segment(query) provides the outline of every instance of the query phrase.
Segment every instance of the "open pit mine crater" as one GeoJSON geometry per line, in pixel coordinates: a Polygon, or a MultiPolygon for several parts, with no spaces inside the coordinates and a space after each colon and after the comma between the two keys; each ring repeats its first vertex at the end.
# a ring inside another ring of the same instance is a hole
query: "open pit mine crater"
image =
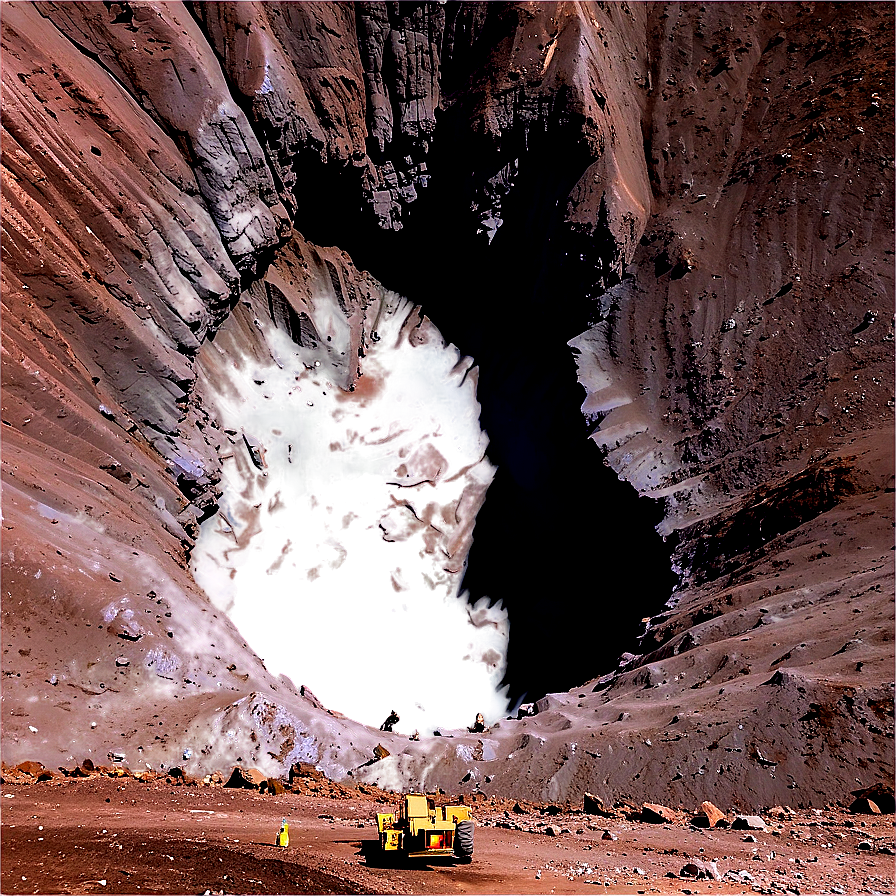
{"type": "Polygon", "coordinates": [[[335,783],[579,806],[585,792],[612,804],[655,802],[689,811],[706,800],[738,812],[851,804],[855,790],[894,782],[894,190],[894,6],[884,3],[14,2],[2,7],[2,756],[7,768],[27,760],[70,770],[81,763],[201,778],[240,766],[276,778],[309,766],[335,783]]]}

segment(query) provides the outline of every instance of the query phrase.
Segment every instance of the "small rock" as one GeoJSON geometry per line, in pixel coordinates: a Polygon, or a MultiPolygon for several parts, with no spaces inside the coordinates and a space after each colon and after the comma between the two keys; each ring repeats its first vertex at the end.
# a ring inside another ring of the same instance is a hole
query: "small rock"
{"type": "Polygon", "coordinates": [[[115,661],[115,665],[118,667],[127,667],[130,663],[129,659],[123,656],[118,656],[115,661]]]}
{"type": "Polygon", "coordinates": [[[686,864],[679,872],[679,876],[697,879],[710,879],[716,881],[722,881],[715,862],[707,862],[697,859],[693,859],[686,864]]]}
{"type": "Polygon", "coordinates": [[[791,817],[795,814],[791,808],[787,807],[776,806],[769,810],[768,813],[771,817],[778,819],[783,819],[791,817]]]}
{"type": "Polygon", "coordinates": [[[741,830],[752,830],[767,831],[767,825],[761,817],[757,816],[737,815],[731,825],[732,829],[741,830]]]}
{"type": "Polygon", "coordinates": [[[857,845],[857,849],[862,850],[873,850],[873,842],[866,840],[862,840],[857,845]]]}
{"type": "Polygon", "coordinates": [[[538,870],[535,875],[535,879],[540,880],[542,875],[540,870],[538,870]]]}
{"type": "Polygon", "coordinates": [[[644,803],[640,815],[641,821],[651,823],[673,823],[675,819],[674,813],[667,807],[657,804],[652,804],[644,803]]]}
{"type": "Polygon", "coordinates": [[[618,840],[618,836],[614,833],[608,830],[605,830],[602,835],[601,840],[616,841],[618,840]]]}
{"type": "Polygon", "coordinates": [[[545,834],[552,837],[557,836],[559,832],[554,826],[549,825],[545,829],[545,834]]]}
{"type": "Polygon", "coordinates": [[[757,838],[753,834],[748,834],[742,838],[742,842],[754,843],[757,842],[757,838]]]}

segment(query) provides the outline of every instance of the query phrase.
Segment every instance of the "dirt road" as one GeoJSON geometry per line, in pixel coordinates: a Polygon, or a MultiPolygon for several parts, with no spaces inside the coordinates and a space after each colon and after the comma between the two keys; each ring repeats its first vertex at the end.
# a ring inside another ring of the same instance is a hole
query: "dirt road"
{"type": "Polygon", "coordinates": [[[585,815],[580,812],[546,813],[543,808],[491,803],[478,806],[474,863],[385,868],[377,861],[374,816],[380,802],[363,794],[340,800],[288,793],[276,797],[243,790],[100,777],[2,787],[2,893],[440,893],[524,894],[623,893],[893,893],[892,816],[852,816],[842,811],[804,812],[768,820],[770,831],[701,830],[684,823],[654,825],[585,815]],[[684,865],[695,860],[714,864],[722,880],[680,878],[684,865]],[[290,821],[290,847],[282,850],[272,845],[282,818],[290,821]]]}

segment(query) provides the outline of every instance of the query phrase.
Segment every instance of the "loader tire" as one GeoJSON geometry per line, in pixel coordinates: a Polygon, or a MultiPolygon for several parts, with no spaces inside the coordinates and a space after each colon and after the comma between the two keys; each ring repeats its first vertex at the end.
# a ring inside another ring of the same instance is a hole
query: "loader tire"
{"type": "Polygon", "coordinates": [[[460,861],[468,863],[472,861],[473,853],[474,825],[473,820],[463,820],[456,823],[454,843],[454,848],[455,854],[460,861]]]}

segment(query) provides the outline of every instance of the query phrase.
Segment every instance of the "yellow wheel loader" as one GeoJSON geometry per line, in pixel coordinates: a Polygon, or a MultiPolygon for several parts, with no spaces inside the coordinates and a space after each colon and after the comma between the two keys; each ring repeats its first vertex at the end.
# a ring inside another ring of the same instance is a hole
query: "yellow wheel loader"
{"type": "Polygon", "coordinates": [[[464,805],[453,804],[436,806],[434,799],[422,793],[408,793],[403,796],[395,812],[377,814],[377,824],[381,851],[384,857],[421,858],[452,857],[464,862],[472,861],[474,824],[470,808],[464,805]]]}

